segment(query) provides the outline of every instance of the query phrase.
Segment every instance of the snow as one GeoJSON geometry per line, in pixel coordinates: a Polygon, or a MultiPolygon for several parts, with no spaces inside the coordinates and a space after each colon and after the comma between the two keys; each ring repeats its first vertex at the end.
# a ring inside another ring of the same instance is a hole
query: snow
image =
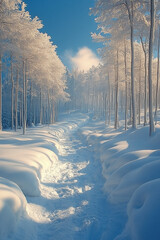
{"type": "Polygon", "coordinates": [[[124,239],[136,239],[140,240],[145,239],[159,239],[160,233],[159,231],[160,215],[159,201],[160,197],[159,189],[160,177],[160,159],[159,161],[160,150],[158,144],[160,140],[160,130],[159,125],[157,125],[156,134],[149,138],[149,131],[148,127],[140,127],[136,130],[130,129],[125,132],[120,128],[119,130],[115,130],[111,127],[109,128],[105,128],[104,123],[92,121],[89,131],[87,127],[83,130],[83,134],[86,138],[89,144],[92,144],[96,153],[95,157],[101,160],[103,168],[103,176],[105,177],[106,181],[104,185],[104,190],[106,193],[108,201],[118,209],[113,211],[110,216],[114,219],[112,225],[110,232],[115,231],[111,236],[106,239],[117,239],[115,240],[124,239]],[[122,211],[118,217],[121,218],[121,224],[116,222],[116,218],[119,213],[119,208],[122,211]]]}
{"type": "MultiPolygon", "coordinates": [[[[36,196],[40,196],[40,187],[41,171],[43,168],[47,168],[51,166],[53,159],[57,157],[52,151],[44,147],[47,141],[37,137],[33,130],[33,133],[29,139],[27,135],[23,136],[21,133],[15,134],[17,133],[3,133],[0,137],[0,142],[4,142],[0,146],[0,150],[1,154],[0,159],[0,176],[8,179],[16,183],[22,190],[25,195],[36,196]]],[[[42,129],[39,133],[44,135],[48,132],[42,129]]]]}
{"type": "Polygon", "coordinates": [[[158,240],[160,235],[159,220],[160,222],[160,204],[159,206],[160,198],[159,190],[160,188],[160,179],[156,179],[156,180],[149,181],[144,184],[143,184],[138,188],[137,189],[132,196],[128,204],[127,212],[129,217],[128,222],[121,236],[120,236],[116,239],[124,239],[124,236],[128,238],[131,236],[133,240],[134,239],[140,240],[141,239],[151,239],[158,240]]]}
{"type": "Polygon", "coordinates": [[[0,198],[0,239],[4,239],[7,235],[9,231],[10,232],[14,230],[16,226],[16,222],[20,219],[21,215],[25,212],[26,205],[27,203],[25,198],[22,192],[18,186],[14,183],[8,180],[1,177],[0,178],[0,193],[1,191],[0,198]]]}
{"type": "Polygon", "coordinates": [[[0,201],[0,233],[4,240],[28,240],[54,239],[99,240],[130,240],[135,239],[140,240],[159,239],[160,232],[159,228],[160,218],[160,195],[159,191],[160,187],[160,165],[159,154],[160,128],[158,124],[155,136],[149,137],[149,131],[148,126],[144,127],[140,126],[137,130],[130,129],[125,132],[122,128],[115,130],[111,127],[105,127],[104,122],[96,120],[89,120],[88,115],[77,113],[71,113],[63,116],[58,123],[48,126],[40,126],[28,129],[27,133],[24,137],[20,132],[16,133],[10,131],[2,133],[0,137],[0,149],[1,153],[0,160],[0,186],[1,190],[0,201]]]}
{"type": "Polygon", "coordinates": [[[78,124],[82,124],[86,119],[82,118],[79,114],[79,119],[75,122],[73,117],[72,122],[63,122],[64,125],[58,124],[52,129],[41,126],[34,128],[29,129],[26,135],[24,135],[20,132],[16,133],[12,132],[4,132],[0,136],[0,150],[1,154],[0,159],[0,176],[8,179],[16,183],[21,189],[26,196],[39,196],[41,192],[40,188],[41,174],[42,170],[47,169],[57,160],[57,154],[62,151],[60,142],[59,141],[60,136],[66,132],[78,126],[78,124]]]}

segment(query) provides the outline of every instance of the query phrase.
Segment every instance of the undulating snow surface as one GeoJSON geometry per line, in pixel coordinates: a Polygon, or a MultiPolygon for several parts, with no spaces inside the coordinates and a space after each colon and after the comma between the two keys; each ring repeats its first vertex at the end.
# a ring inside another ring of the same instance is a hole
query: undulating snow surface
{"type": "MultiPolygon", "coordinates": [[[[104,183],[104,179],[101,174],[102,170],[100,162],[94,160],[92,150],[86,144],[83,138],[82,140],[78,128],[88,121],[88,117],[80,114],[75,115],[70,114],[71,116],[63,121],[52,126],[40,127],[28,130],[25,137],[20,133],[4,132],[1,137],[5,142],[1,141],[5,147],[15,148],[15,154],[11,155],[10,151],[6,151],[6,158],[8,162],[16,161],[14,162],[20,172],[20,164],[25,165],[25,169],[24,174],[30,179],[29,171],[32,170],[37,180],[32,179],[32,183],[27,180],[25,182],[20,178],[23,174],[11,179],[22,187],[27,200],[26,213],[19,215],[18,221],[13,221],[15,229],[6,228],[5,234],[9,236],[3,239],[16,240],[20,240],[24,239],[28,240],[61,239],[100,239],[106,227],[107,215],[107,209],[106,198],[102,190],[104,183]],[[33,184],[36,189],[36,192],[41,194],[33,194],[33,184]],[[16,148],[18,157],[16,160],[16,148]],[[42,159],[44,153],[46,158],[42,159]],[[28,193],[23,189],[27,189],[28,193]],[[20,160],[22,158],[22,164],[20,160]]],[[[12,178],[12,169],[10,164],[5,172],[6,178],[12,178]]],[[[0,219],[1,223],[4,220],[0,219]]]]}
{"type": "Polygon", "coordinates": [[[159,240],[160,236],[159,224],[160,220],[160,162],[159,158],[160,154],[159,146],[160,138],[160,129],[157,125],[157,132],[151,139],[148,135],[148,127],[143,127],[136,130],[115,130],[111,127],[105,128],[104,123],[96,120],[89,120],[87,115],[76,113],[63,116],[63,120],[51,126],[41,126],[29,129],[24,137],[21,132],[16,133],[12,132],[3,132],[0,137],[0,193],[0,239],[7,240],[49,240],[53,239],[60,240],[86,240],[136,240],[159,240]]]}
{"type": "Polygon", "coordinates": [[[106,232],[106,238],[104,239],[110,240],[114,239],[119,240],[148,240],[152,239],[156,240],[160,239],[160,230],[159,226],[160,222],[160,161],[160,129],[157,124],[156,134],[152,137],[149,137],[149,128],[143,126],[136,130],[130,129],[125,132],[124,129],[115,130],[111,127],[105,129],[104,124],[105,123],[93,121],[89,128],[88,127],[84,128],[83,133],[87,140],[94,148],[96,158],[101,160],[103,168],[103,175],[106,180],[104,187],[108,201],[115,207],[113,212],[112,210],[109,217],[112,219],[112,226],[108,225],[108,229],[112,229],[106,232]]]}
{"type": "Polygon", "coordinates": [[[18,186],[14,183],[8,180],[1,177],[0,178],[0,239],[5,239],[9,232],[13,231],[20,216],[24,213],[25,213],[26,205],[27,203],[25,198],[22,192],[18,186]]]}

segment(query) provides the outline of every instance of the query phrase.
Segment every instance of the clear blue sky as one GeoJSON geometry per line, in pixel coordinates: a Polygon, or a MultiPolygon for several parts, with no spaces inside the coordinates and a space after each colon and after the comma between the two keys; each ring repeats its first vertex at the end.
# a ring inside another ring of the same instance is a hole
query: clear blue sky
{"type": "Polygon", "coordinates": [[[54,44],[57,45],[57,52],[59,56],[65,64],[67,64],[66,60],[64,56],[66,51],[71,51],[75,55],[79,48],[86,47],[90,48],[96,54],[96,49],[103,45],[93,42],[91,38],[90,33],[96,31],[97,25],[94,21],[94,17],[89,15],[89,8],[94,6],[94,0],[23,0],[27,5],[27,9],[30,13],[32,17],[38,16],[42,21],[44,25],[43,31],[47,33],[51,36],[54,44]]]}

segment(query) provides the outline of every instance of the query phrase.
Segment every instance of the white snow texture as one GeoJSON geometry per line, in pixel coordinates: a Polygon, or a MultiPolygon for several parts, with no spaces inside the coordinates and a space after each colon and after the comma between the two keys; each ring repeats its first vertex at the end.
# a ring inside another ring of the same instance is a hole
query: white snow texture
{"type": "Polygon", "coordinates": [[[148,127],[143,127],[136,130],[127,130],[126,132],[119,130],[114,130],[112,127],[104,128],[104,123],[94,120],[88,121],[88,115],[73,113],[63,121],[48,127],[41,126],[29,129],[24,137],[20,132],[16,133],[9,131],[3,132],[0,137],[0,228],[0,239],[18,240],[22,239],[52,239],[51,236],[55,233],[55,239],[98,240],[160,240],[160,230],[159,226],[160,220],[160,163],[159,156],[160,128],[157,124],[157,130],[155,135],[151,139],[148,135],[148,127]],[[81,139],[81,145],[75,151],[74,146],[80,144],[78,139],[81,139]],[[54,200],[48,207],[45,198],[49,201],[54,200]],[[105,182],[99,178],[103,174],[105,182]],[[105,193],[100,192],[102,185],[105,193]],[[44,227],[37,227],[44,222],[44,227]],[[101,162],[102,170],[98,167],[101,162]],[[82,187],[80,179],[84,181],[82,187]],[[50,228],[50,223],[54,223],[52,227],[50,228]],[[67,140],[69,136],[72,140],[67,140]],[[80,155],[76,155],[78,150],[80,155]],[[41,229],[39,234],[37,229],[41,229]],[[72,148],[69,144],[73,144],[72,148]]]}

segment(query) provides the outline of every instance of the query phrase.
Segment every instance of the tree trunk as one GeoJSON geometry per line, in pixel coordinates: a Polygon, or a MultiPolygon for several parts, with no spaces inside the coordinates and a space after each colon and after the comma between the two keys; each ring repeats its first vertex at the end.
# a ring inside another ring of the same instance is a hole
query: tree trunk
{"type": "Polygon", "coordinates": [[[35,126],[36,123],[36,101],[34,101],[33,108],[33,122],[35,126]]]}
{"type": "Polygon", "coordinates": [[[131,82],[129,82],[129,102],[130,116],[130,124],[132,124],[132,100],[131,87],[131,82]]]}
{"type": "Polygon", "coordinates": [[[133,117],[132,122],[132,127],[135,128],[136,128],[137,125],[136,120],[136,114],[135,99],[135,90],[134,75],[134,47],[133,32],[133,24],[132,22],[131,29],[131,87],[132,91],[131,89],[132,93],[132,119],[133,117]]]}
{"type": "Polygon", "coordinates": [[[42,124],[42,115],[43,111],[42,106],[42,89],[40,87],[40,124],[42,124]]]}
{"type": "Polygon", "coordinates": [[[26,126],[27,124],[27,62],[26,60],[25,74],[25,116],[26,126]]]}
{"type": "Polygon", "coordinates": [[[118,90],[119,84],[119,53],[117,48],[117,62],[116,71],[116,75],[115,90],[115,129],[119,128],[118,127],[118,94],[119,88],[118,90]]]}
{"type": "Polygon", "coordinates": [[[20,126],[23,127],[23,92],[21,92],[21,97],[20,110],[21,108],[20,115],[20,126]]]}
{"type": "Polygon", "coordinates": [[[52,125],[55,121],[55,104],[53,100],[52,111],[52,125]]]}
{"type": "Polygon", "coordinates": [[[26,132],[26,72],[25,65],[25,61],[23,61],[23,134],[27,133],[26,132]]]}
{"type": "Polygon", "coordinates": [[[159,86],[159,57],[160,43],[160,28],[159,26],[159,30],[158,45],[158,49],[157,50],[158,54],[157,59],[158,57],[157,66],[157,77],[156,92],[156,102],[155,105],[156,103],[155,108],[155,119],[157,123],[157,115],[158,101],[159,86]]]}
{"type": "Polygon", "coordinates": [[[104,102],[105,100],[104,104],[105,116],[105,127],[107,124],[107,116],[108,118],[107,113],[107,95],[106,93],[104,99],[105,97],[104,102]]]}
{"type": "Polygon", "coordinates": [[[33,115],[32,112],[33,107],[32,104],[32,81],[31,79],[30,86],[30,103],[29,107],[30,105],[29,118],[29,125],[32,126],[33,115]]]}
{"type": "Polygon", "coordinates": [[[127,120],[128,106],[128,101],[127,103],[128,99],[128,90],[127,75],[127,55],[126,42],[123,44],[125,45],[124,54],[124,58],[125,72],[125,130],[127,130],[127,120]]]}
{"type": "Polygon", "coordinates": [[[148,70],[148,74],[149,90],[149,120],[150,128],[149,133],[150,137],[154,132],[155,130],[154,126],[153,113],[152,93],[152,62],[153,48],[154,34],[154,30],[155,14],[155,4],[154,0],[150,0],[150,6],[151,4],[150,13],[151,23],[150,28],[149,45],[149,57],[148,70]]]}
{"type": "Polygon", "coordinates": [[[145,76],[144,81],[145,79],[144,84],[145,82],[144,97],[144,127],[147,123],[147,54],[146,43],[145,41],[145,46],[142,38],[142,36],[140,36],[140,40],[141,40],[142,47],[144,54],[145,61],[144,65],[145,71],[145,76]]]}
{"type": "Polygon", "coordinates": [[[145,51],[145,90],[144,105],[144,127],[147,123],[147,54],[145,51]]]}
{"type": "Polygon", "coordinates": [[[18,92],[19,78],[19,74],[18,69],[17,67],[16,78],[16,85],[15,100],[15,131],[17,131],[18,121],[18,92]]]}
{"type": "Polygon", "coordinates": [[[12,55],[11,56],[11,87],[12,85],[11,90],[11,129],[15,128],[14,127],[14,87],[13,72],[13,68],[12,55]]]}
{"type": "Polygon", "coordinates": [[[133,0],[129,2],[131,2],[131,10],[129,7],[127,2],[126,1],[126,6],[128,13],[130,24],[130,34],[131,50],[131,92],[132,108],[132,127],[135,128],[137,127],[137,119],[136,114],[135,97],[135,90],[134,73],[134,29],[133,25],[134,13],[134,9],[133,11],[134,5],[133,0]]]}
{"type": "Polygon", "coordinates": [[[49,125],[50,123],[50,100],[49,89],[48,92],[48,112],[47,116],[48,114],[47,121],[49,125]]]}

